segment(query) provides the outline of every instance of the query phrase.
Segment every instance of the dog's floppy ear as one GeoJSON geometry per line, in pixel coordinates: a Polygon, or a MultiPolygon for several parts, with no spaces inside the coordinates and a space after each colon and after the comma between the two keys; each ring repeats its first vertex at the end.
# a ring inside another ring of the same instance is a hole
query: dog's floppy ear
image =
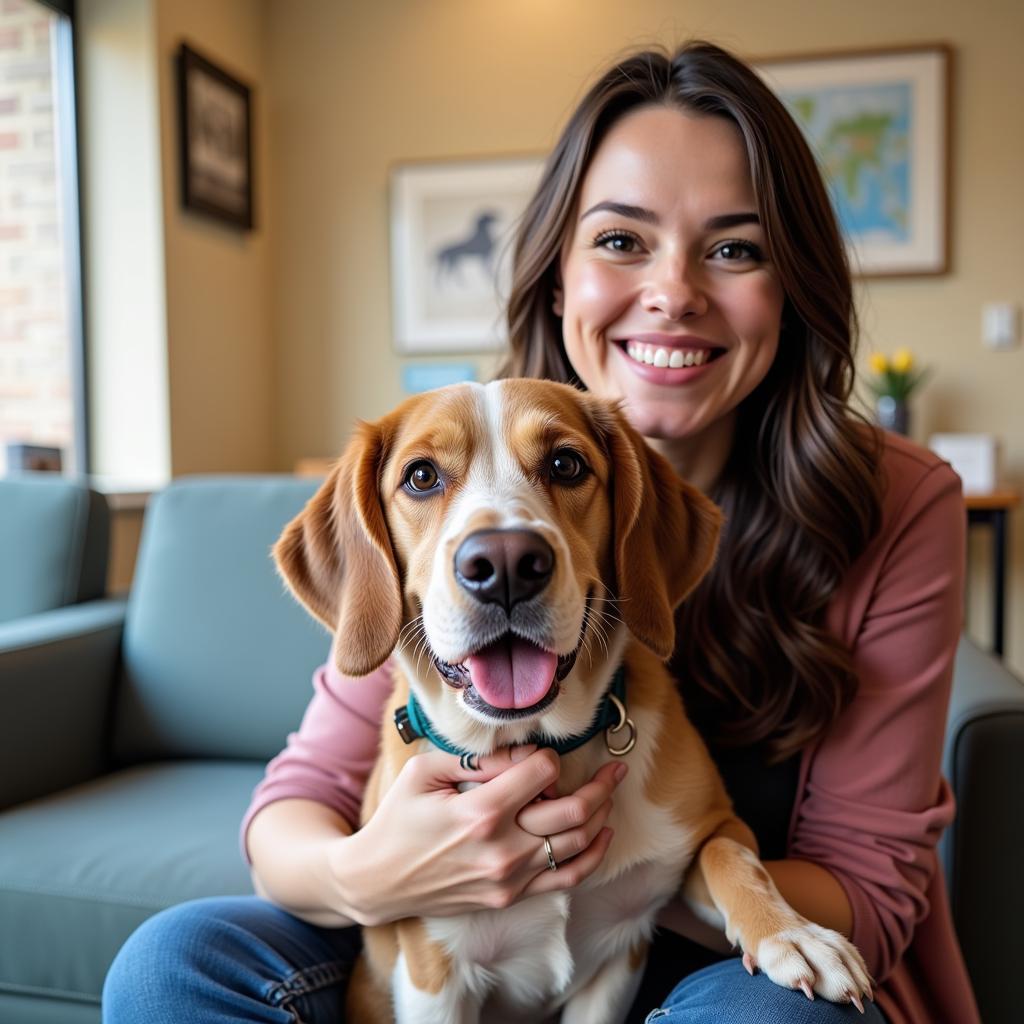
{"type": "Polygon", "coordinates": [[[668,659],[674,648],[675,633],[674,610],[694,587],[713,564],[722,520],[721,512],[709,498],[679,477],[664,457],[652,449],[616,410],[608,439],[611,461],[615,562],[620,614],[633,635],[663,659],[668,659]]]}
{"type": "Polygon", "coordinates": [[[273,550],[279,572],[300,602],[335,634],[335,657],[339,670],[350,675],[365,675],[383,663],[397,644],[401,624],[402,598],[398,571],[378,491],[378,479],[385,444],[380,425],[361,423],[339,462],[303,510],[285,529],[273,550]]]}

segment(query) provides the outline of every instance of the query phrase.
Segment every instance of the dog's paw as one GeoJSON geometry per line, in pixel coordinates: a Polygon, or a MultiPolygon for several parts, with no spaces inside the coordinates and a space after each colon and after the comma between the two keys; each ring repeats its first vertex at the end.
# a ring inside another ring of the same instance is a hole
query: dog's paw
{"type": "Polygon", "coordinates": [[[863,1013],[862,997],[872,998],[871,979],[860,953],[848,940],[838,933],[805,920],[800,920],[797,924],[762,939],[754,952],[744,951],[743,964],[751,974],[755,968],[762,971],[775,983],[781,986],[801,990],[812,1000],[813,992],[834,1003],[853,1003],[863,1013]]]}

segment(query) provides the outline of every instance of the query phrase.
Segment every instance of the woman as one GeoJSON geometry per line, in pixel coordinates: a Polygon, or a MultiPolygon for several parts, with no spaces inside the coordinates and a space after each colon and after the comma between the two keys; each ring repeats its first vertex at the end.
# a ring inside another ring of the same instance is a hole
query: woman
{"type": "MultiPolygon", "coordinates": [[[[879,436],[849,411],[854,310],[842,242],[814,160],[790,116],[750,69],[715,46],[694,42],[673,55],[642,53],[610,69],[583,99],[555,148],[519,232],[509,310],[510,353],[505,373],[567,380],[621,401],[632,424],[727,512],[719,562],[682,609],[674,668],[689,710],[708,741],[742,816],[755,829],[767,867],[785,897],[805,916],[852,937],[880,985],[867,1017],[892,1024],[978,1020],[947,909],[934,843],[952,815],[952,800],[938,770],[953,654],[960,629],[964,518],[957,477],[933,456],[902,440],[879,436]]],[[[352,688],[325,666],[300,732],[269,768],[243,828],[258,890],[272,900],[205,901],[173,909],[146,923],[119,954],[105,991],[105,1020],[337,1020],[355,939],[347,924],[458,912],[577,884],[597,866],[608,844],[601,830],[617,780],[609,764],[571,798],[532,802],[558,775],[552,752],[506,751],[484,760],[483,776],[501,820],[492,834],[452,845],[451,788],[471,775],[444,753],[422,754],[421,770],[400,779],[366,827],[351,832],[389,683],[386,670],[352,688]],[[511,876],[490,877],[486,866],[500,859],[517,865],[511,876]],[[561,868],[548,872],[543,837],[549,835],[561,868]]],[[[634,1019],[701,1021],[840,1021],[856,1012],[748,977],[721,937],[679,905],[668,907],[634,1019]]]]}

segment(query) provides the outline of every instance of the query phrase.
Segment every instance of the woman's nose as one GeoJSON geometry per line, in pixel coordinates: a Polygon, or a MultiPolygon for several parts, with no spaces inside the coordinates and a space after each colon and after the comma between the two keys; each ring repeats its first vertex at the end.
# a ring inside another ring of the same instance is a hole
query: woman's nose
{"type": "Polygon", "coordinates": [[[680,260],[665,260],[658,264],[642,295],[642,302],[646,311],[659,314],[672,321],[703,314],[707,311],[708,301],[693,269],[680,260]]]}

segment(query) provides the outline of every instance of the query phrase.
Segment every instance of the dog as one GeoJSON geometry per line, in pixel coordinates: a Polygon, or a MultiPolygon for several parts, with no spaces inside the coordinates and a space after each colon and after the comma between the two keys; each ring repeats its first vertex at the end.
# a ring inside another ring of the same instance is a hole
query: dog
{"type": "Polygon", "coordinates": [[[754,835],[735,815],[722,782],[664,666],[674,647],[674,611],[712,564],[721,521],[717,506],[688,484],[633,430],[616,406],[568,386],[535,379],[453,385],[412,397],[377,423],[361,424],[324,485],[285,530],[274,551],[281,576],[307,609],[336,634],[337,665],[345,675],[363,676],[393,657],[396,687],[384,720],[379,757],[365,793],[363,820],[368,820],[408,759],[436,742],[469,757],[536,741],[561,751],[558,793],[573,792],[615,755],[630,763],[608,819],[615,835],[598,870],[570,892],[540,894],[505,907],[443,918],[406,920],[364,929],[365,947],[350,986],[346,1021],[407,1024],[560,1019],[565,1024],[613,1024],[624,1019],[639,984],[657,913],[684,885],[697,914],[720,925],[752,974],[755,964],[778,984],[858,1005],[871,983],[859,953],[846,939],[801,917],[784,901],[757,856],[754,835]]]}

